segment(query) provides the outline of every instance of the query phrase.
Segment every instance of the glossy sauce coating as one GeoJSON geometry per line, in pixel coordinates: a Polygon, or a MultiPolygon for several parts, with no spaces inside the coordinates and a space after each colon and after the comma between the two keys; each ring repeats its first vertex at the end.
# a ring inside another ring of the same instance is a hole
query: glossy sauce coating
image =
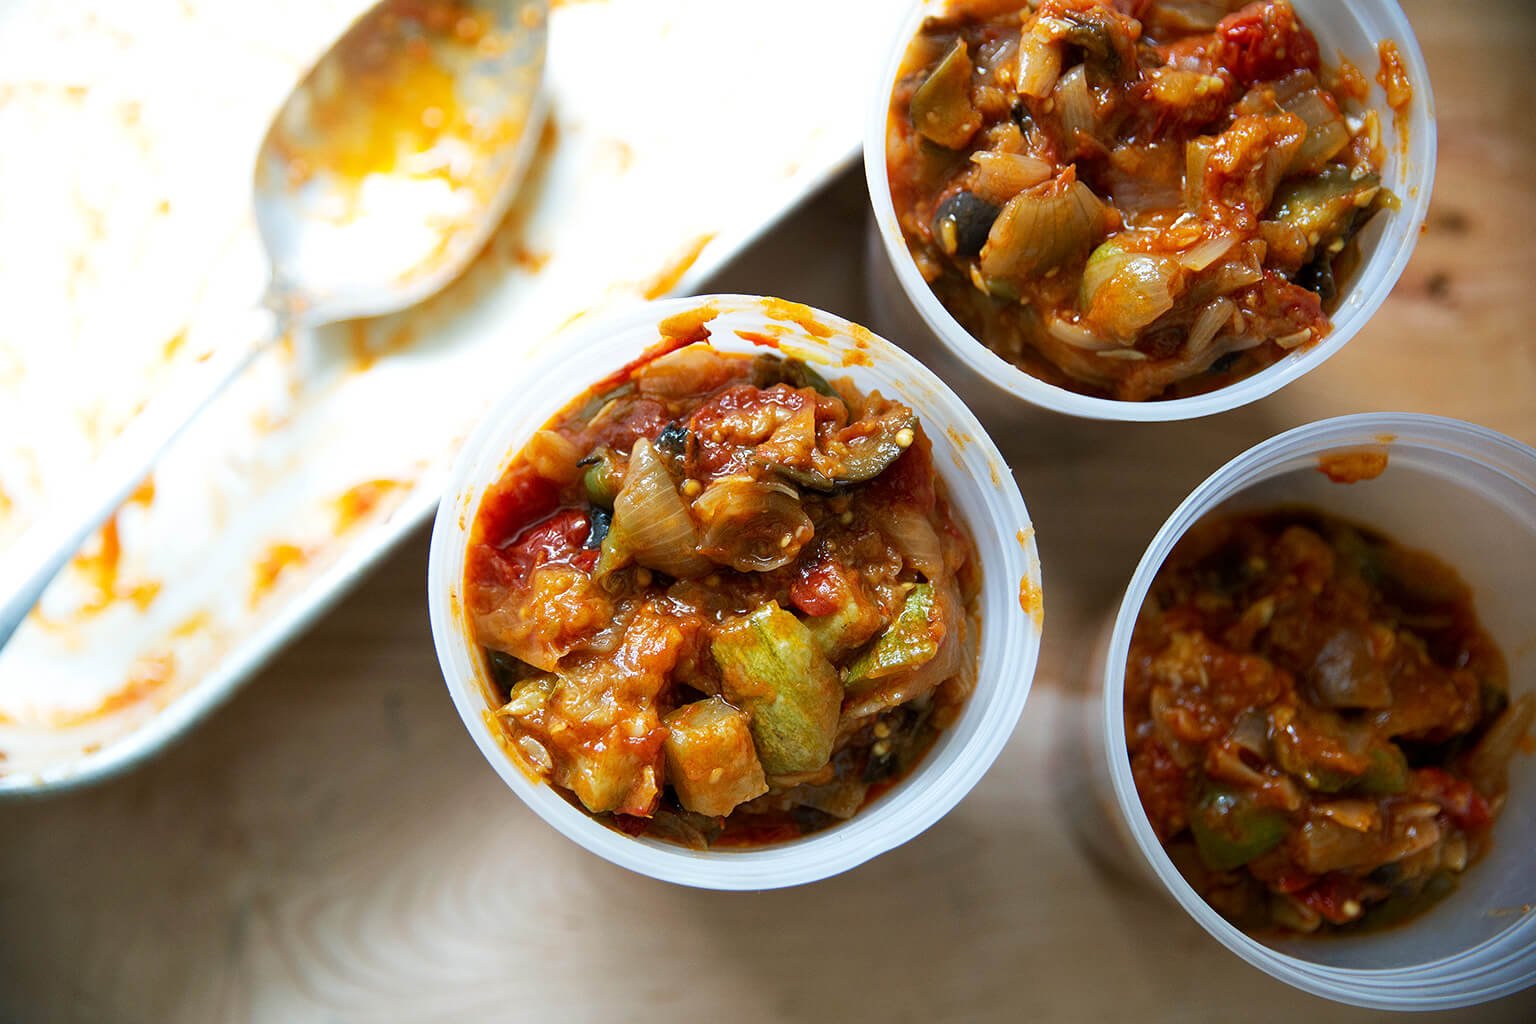
{"type": "Polygon", "coordinates": [[[1530,727],[1536,696],[1511,701],[1504,658],[1479,623],[1468,587],[1444,563],[1352,524],[1301,509],[1205,520],[1186,535],[1160,570],[1138,619],[1126,672],[1125,716],[1132,771],[1148,820],[1187,879],[1221,913],[1246,929],[1316,932],[1401,921],[1443,896],[1486,847],[1507,791],[1507,766],[1530,727]]]}
{"type": "Polygon", "coordinates": [[[1350,243],[1369,217],[1392,200],[1380,188],[1381,130],[1374,112],[1349,110],[1359,74],[1324,68],[1316,40],[1285,0],[1257,3],[1226,13],[1222,4],[1193,5],[1127,0],[1043,0],[1035,5],[955,2],[947,14],[928,19],[912,43],[892,95],[886,158],[893,203],[911,255],[935,294],[966,330],[1005,358],[1045,381],[1087,394],[1131,401],[1176,398],[1221,388],[1315,342],[1331,329],[1327,313],[1353,260],[1350,243]]]}
{"type": "Polygon", "coordinates": [[[466,607],[496,687],[490,719],[519,765],[613,827],[697,847],[754,845],[799,837],[852,816],[912,767],[959,711],[973,682],[977,569],[969,538],[951,514],[921,426],[908,408],[770,352],[754,358],[715,351],[702,324],[688,324],[660,348],[584,395],[541,429],[484,497],[474,520],[465,572],[466,607]]]}

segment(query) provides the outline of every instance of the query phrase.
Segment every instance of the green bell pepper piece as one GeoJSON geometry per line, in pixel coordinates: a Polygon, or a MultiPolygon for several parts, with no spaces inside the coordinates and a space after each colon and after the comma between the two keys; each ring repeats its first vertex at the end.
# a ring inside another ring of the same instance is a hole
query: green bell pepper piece
{"type": "Polygon", "coordinates": [[[1373,747],[1369,753],[1369,766],[1355,784],[1355,788],[1364,793],[1374,795],[1396,794],[1405,791],[1408,784],[1409,768],[1406,756],[1394,743],[1388,741],[1380,746],[1373,747]]]}
{"type": "Polygon", "coordinates": [[[1218,871],[1229,871],[1244,865],[1279,845],[1289,830],[1289,819],[1283,811],[1258,806],[1250,797],[1238,790],[1212,783],[1207,787],[1190,815],[1190,827],[1200,856],[1207,866],[1218,871]]]}
{"type": "Polygon", "coordinates": [[[845,685],[851,693],[861,693],[873,688],[881,678],[925,663],[936,655],[943,635],[942,623],[932,584],[925,583],[914,586],[908,594],[896,620],[848,669],[845,685]]]}

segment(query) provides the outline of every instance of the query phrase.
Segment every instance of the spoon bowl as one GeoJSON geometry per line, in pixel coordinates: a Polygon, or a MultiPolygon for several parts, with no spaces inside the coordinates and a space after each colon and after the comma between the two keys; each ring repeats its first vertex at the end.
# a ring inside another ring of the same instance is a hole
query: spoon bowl
{"type": "Polygon", "coordinates": [[[262,143],[255,169],[254,215],[273,270],[266,302],[277,311],[312,324],[399,311],[433,295],[461,272],[500,221],[533,153],[545,113],[541,84],[546,46],[547,0],[386,0],[365,13],[312,68],[281,108],[262,143]]]}

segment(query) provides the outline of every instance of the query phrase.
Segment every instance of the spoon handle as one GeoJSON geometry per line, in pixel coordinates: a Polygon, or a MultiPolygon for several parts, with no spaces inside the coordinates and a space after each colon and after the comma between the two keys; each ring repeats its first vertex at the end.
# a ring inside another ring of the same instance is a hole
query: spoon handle
{"type": "Polygon", "coordinates": [[[212,356],[198,379],[147,408],[57,502],[8,548],[0,568],[0,649],[5,647],[54,579],[86,541],[130,497],[171,443],[282,333],[278,315],[261,306],[261,323],[254,335],[256,343],[230,346],[212,356]]]}

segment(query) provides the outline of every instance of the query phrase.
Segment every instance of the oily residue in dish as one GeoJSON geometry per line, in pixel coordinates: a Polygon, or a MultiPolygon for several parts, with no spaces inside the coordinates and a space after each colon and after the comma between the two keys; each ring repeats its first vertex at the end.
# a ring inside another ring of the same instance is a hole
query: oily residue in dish
{"type": "Polygon", "coordinates": [[[1387,468],[1389,460],[1387,452],[1371,450],[1355,450],[1357,451],[1326,453],[1318,458],[1318,470],[1335,483],[1349,484],[1377,478],[1387,468]]]}
{"type": "Polygon", "coordinates": [[[281,578],[294,568],[302,566],[310,559],[311,551],[289,542],[277,542],[268,546],[255,562],[253,568],[253,577],[249,594],[249,604],[254,607],[271,592],[281,578]]]}
{"type": "Polygon", "coordinates": [[[370,517],[407,486],[404,482],[393,479],[376,479],[360,483],[350,488],[337,497],[333,503],[335,514],[335,533],[342,533],[370,517]]]}
{"type": "Polygon", "coordinates": [[[81,711],[59,711],[48,716],[49,727],[61,729],[77,727],[142,703],[166,688],[175,674],[176,660],[173,654],[163,651],[144,655],[133,664],[123,685],[105,697],[96,707],[81,711]]]}
{"type": "Polygon", "coordinates": [[[711,232],[700,235],[693,239],[673,263],[654,276],[641,292],[646,299],[657,299],[672,292],[683,277],[693,266],[705,248],[715,237],[715,233],[711,232]]]}
{"type": "Polygon", "coordinates": [[[358,320],[348,324],[347,342],[353,368],[361,372],[371,369],[382,359],[405,351],[417,340],[416,335],[409,325],[399,327],[376,345],[370,341],[370,321],[358,320]]]}
{"type": "MultiPolygon", "coordinates": [[[[88,590],[89,596],[74,609],[76,616],[87,617],[98,614],[120,600],[129,600],[141,610],[146,609],[160,592],[161,583],[147,579],[124,581],[121,572],[122,550],[120,518],[124,510],[131,506],[148,507],[154,501],[155,489],[153,476],[148,476],[106,522],[91,541],[71,562],[71,568],[88,590]]],[[[37,619],[51,625],[59,625],[38,614],[37,619]]]]}

